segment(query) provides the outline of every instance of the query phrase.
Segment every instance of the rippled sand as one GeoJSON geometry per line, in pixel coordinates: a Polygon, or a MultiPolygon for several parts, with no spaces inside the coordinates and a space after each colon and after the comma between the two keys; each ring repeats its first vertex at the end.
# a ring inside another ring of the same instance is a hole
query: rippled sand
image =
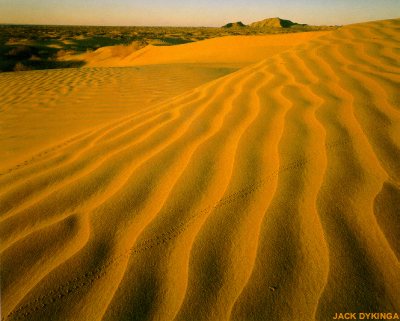
{"type": "Polygon", "coordinates": [[[197,320],[270,320],[327,321],[340,312],[398,312],[400,308],[399,286],[400,282],[400,73],[399,56],[400,21],[396,19],[348,26],[305,39],[282,50],[232,73],[230,69],[195,67],[181,66],[181,72],[175,72],[176,65],[165,65],[165,74],[157,69],[108,68],[12,73],[0,75],[2,98],[1,131],[9,135],[0,142],[6,153],[0,178],[1,294],[3,320],[197,320]]]}

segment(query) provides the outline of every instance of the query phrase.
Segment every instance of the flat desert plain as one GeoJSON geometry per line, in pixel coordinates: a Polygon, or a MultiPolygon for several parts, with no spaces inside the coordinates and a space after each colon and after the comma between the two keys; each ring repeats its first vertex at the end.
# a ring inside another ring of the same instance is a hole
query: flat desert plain
{"type": "Polygon", "coordinates": [[[225,320],[322,321],[332,320],[337,313],[354,312],[400,313],[400,19],[350,25],[331,31],[261,36],[224,37],[170,47],[148,46],[132,53],[110,47],[86,54],[86,68],[0,73],[1,110],[0,119],[0,194],[1,308],[2,320],[72,321],[129,320],[221,321],[225,320]]]}

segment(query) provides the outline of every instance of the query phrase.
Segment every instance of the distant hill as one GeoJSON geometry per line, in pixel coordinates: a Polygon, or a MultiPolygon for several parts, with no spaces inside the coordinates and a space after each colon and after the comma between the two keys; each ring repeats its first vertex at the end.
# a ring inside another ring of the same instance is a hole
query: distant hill
{"type": "Polygon", "coordinates": [[[248,27],[256,29],[269,28],[290,28],[294,26],[303,27],[309,25],[304,24],[300,24],[293,22],[289,20],[278,18],[280,17],[277,17],[273,18],[268,18],[260,21],[254,22],[249,25],[244,25],[241,21],[237,22],[229,23],[223,26],[222,28],[228,28],[226,29],[235,28],[241,28],[248,27]]]}
{"type": "MultiPolygon", "coordinates": [[[[250,24],[251,29],[252,28],[289,28],[296,25],[300,25],[291,21],[283,19],[277,17],[275,18],[269,18],[256,22],[250,24]]],[[[304,26],[306,25],[301,25],[304,26]]]]}
{"type": "Polygon", "coordinates": [[[229,23],[223,26],[223,28],[241,28],[246,27],[245,23],[244,25],[240,20],[239,22],[229,23]]]}

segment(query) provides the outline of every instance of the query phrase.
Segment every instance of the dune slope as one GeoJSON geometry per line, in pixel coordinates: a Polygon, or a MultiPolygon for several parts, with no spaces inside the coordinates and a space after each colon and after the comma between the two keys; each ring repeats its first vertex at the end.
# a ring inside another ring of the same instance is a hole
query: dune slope
{"type": "Polygon", "coordinates": [[[2,97],[0,104],[0,172],[17,162],[24,162],[28,154],[34,156],[37,151],[46,148],[50,149],[65,144],[70,139],[94,128],[104,126],[112,121],[131,114],[149,106],[153,106],[164,101],[210,81],[230,73],[238,69],[218,66],[207,66],[191,64],[146,66],[126,68],[101,68],[67,69],[4,73],[0,73],[0,90],[2,97]]]}
{"type": "Polygon", "coordinates": [[[147,65],[192,63],[203,64],[215,64],[232,67],[243,67],[255,63],[307,41],[318,37],[327,32],[321,31],[320,32],[274,35],[242,36],[228,36],[215,38],[186,44],[171,46],[154,46],[150,45],[138,50],[132,49],[129,55],[126,49],[119,52],[113,47],[107,47],[101,48],[91,53],[66,57],[63,59],[70,60],[81,60],[85,61],[87,67],[135,66],[147,65]]]}
{"type": "Polygon", "coordinates": [[[400,161],[400,73],[398,44],[400,23],[397,19],[348,26],[310,41],[152,107],[142,109],[122,119],[86,131],[48,153],[43,153],[1,174],[0,212],[2,317],[6,320],[269,320],[327,321],[339,312],[400,312],[400,256],[400,161]]]}

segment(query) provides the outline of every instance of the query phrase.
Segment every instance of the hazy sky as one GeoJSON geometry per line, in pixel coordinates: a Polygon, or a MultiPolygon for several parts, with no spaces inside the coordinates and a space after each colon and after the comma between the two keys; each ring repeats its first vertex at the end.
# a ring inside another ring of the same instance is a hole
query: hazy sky
{"type": "Polygon", "coordinates": [[[400,0],[184,0],[171,0],[167,1],[159,0],[138,1],[132,0],[0,0],[0,23],[53,24],[117,25],[163,25],[186,26],[219,26],[226,23],[240,20],[248,23],[270,17],[279,17],[289,19],[296,22],[314,24],[328,24],[332,25],[400,17],[400,0]]]}

